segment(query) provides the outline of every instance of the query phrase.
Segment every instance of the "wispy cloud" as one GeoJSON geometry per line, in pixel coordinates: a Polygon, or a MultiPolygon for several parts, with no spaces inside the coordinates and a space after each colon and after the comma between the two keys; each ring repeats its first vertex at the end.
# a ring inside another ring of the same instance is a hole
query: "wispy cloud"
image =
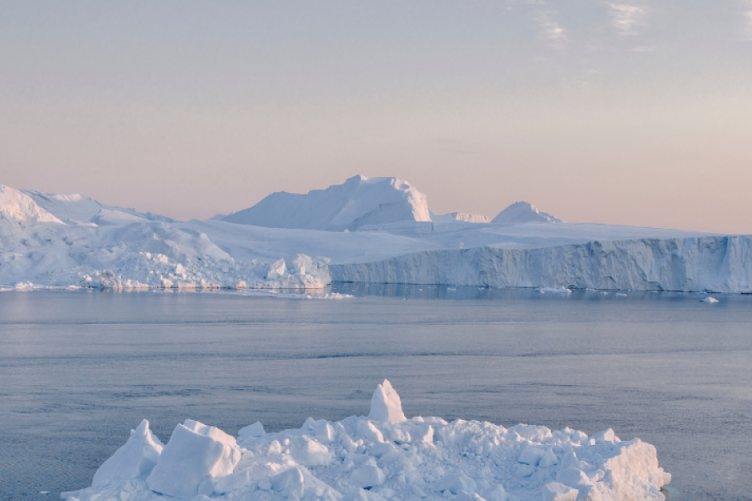
{"type": "Polygon", "coordinates": [[[559,49],[563,48],[568,38],[566,32],[552,17],[550,12],[543,11],[539,11],[535,14],[534,19],[537,24],[542,37],[549,40],[554,48],[559,49]]]}
{"type": "Polygon", "coordinates": [[[752,2],[747,2],[747,7],[751,10],[748,10],[743,13],[743,18],[745,26],[745,33],[747,41],[752,41],[752,2]]]}
{"type": "Polygon", "coordinates": [[[625,35],[631,35],[636,34],[636,27],[642,24],[646,12],[646,8],[636,5],[610,3],[609,6],[613,25],[620,34],[625,35]]]}

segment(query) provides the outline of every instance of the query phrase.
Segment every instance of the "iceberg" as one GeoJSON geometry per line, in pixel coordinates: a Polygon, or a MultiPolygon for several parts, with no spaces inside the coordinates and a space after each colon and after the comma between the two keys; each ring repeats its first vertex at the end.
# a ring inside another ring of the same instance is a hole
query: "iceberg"
{"type": "Polygon", "coordinates": [[[404,417],[399,396],[387,379],[374,392],[369,417],[353,416],[336,422],[308,419],[301,428],[266,434],[259,422],[242,430],[237,439],[215,428],[190,420],[178,425],[165,447],[149,431],[145,420],[123,447],[99,469],[91,487],[62,495],[70,501],[94,501],[98,499],[117,499],[121,501],[158,500],[204,501],[214,499],[239,500],[352,500],[381,501],[389,499],[416,500],[464,499],[480,501],[599,500],[604,501],[665,500],[661,490],[672,478],[659,466],[655,448],[637,438],[622,442],[611,429],[591,436],[568,428],[555,431],[545,427],[521,424],[508,428],[487,422],[457,420],[450,423],[438,417],[404,417]]]}
{"type": "Polygon", "coordinates": [[[24,192],[0,185],[0,289],[93,288],[120,290],[151,288],[176,289],[279,289],[320,290],[335,282],[346,282],[515,288],[536,288],[545,293],[581,288],[726,293],[752,293],[752,236],[711,234],[676,230],[582,223],[565,223],[525,202],[516,202],[489,223],[484,216],[459,213],[437,216],[428,209],[425,196],[401,179],[353,177],[343,184],[301,195],[274,194],[250,209],[222,218],[181,222],[154,215],[108,206],[80,195],[24,192]]]}
{"type": "Polygon", "coordinates": [[[129,209],[110,208],[91,199],[74,194],[56,195],[37,192],[23,192],[0,184],[0,285],[13,289],[62,288],[90,288],[125,290],[154,288],[183,289],[231,288],[321,290],[331,283],[328,270],[329,259],[322,257],[313,258],[290,249],[278,253],[276,259],[282,273],[270,273],[270,261],[231,255],[210,240],[206,234],[159,216],[138,213],[129,209]],[[47,211],[41,204],[56,212],[47,211]],[[78,219],[88,219],[85,224],[78,219]]]}
{"type": "Polygon", "coordinates": [[[313,190],[306,194],[295,194],[284,192],[273,193],[252,207],[229,215],[222,221],[240,224],[277,228],[341,231],[353,231],[363,226],[401,221],[431,221],[425,195],[403,180],[396,178],[370,178],[358,175],[347,180],[344,184],[331,186],[324,190],[313,190]]]}

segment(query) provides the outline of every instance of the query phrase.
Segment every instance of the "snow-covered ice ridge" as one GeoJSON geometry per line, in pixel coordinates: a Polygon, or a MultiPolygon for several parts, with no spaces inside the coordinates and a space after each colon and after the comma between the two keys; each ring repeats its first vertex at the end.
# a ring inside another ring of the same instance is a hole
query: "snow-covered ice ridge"
{"type": "Polygon", "coordinates": [[[451,423],[436,417],[406,419],[397,393],[386,379],[374,392],[369,416],[351,417],[338,422],[308,419],[301,428],[266,434],[260,422],[241,429],[237,439],[216,428],[189,419],[176,427],[166,446],[151,432],[145,419],[122,447],[96,471],[91,488],[62,494],[68,501],[89,501],[115,499],[120,501],[177,500],[193,501],[226,500],[324,500],[367,501],[441,499],[484,501],[595,501],[664,500],[661,488],[670,482],[672,476],[659,467],[655,448],[637,438],[623,442],[609,429],[592,436],[567,428],[555,432],[545,427],[520,424],[507,429],[487,422],[457,420],[451,423]]]}

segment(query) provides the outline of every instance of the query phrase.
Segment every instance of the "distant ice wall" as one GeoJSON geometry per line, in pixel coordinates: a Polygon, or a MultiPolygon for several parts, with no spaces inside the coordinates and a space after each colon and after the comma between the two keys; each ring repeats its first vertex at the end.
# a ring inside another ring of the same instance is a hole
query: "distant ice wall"
{"type": "Polygon", "coordinates": [[[370,263],[329,265],[332,281],[411,284],[440,284],[466,286],[513,287],[566,287],[608,289],[727,292],[732,293],[752,292],[752,235],[741,236],[712,236],[666,239],[639,239],[619,241],[601,241],[533,249],[506,249],[490,247],[463,249],[428,250],[370,263]]]}

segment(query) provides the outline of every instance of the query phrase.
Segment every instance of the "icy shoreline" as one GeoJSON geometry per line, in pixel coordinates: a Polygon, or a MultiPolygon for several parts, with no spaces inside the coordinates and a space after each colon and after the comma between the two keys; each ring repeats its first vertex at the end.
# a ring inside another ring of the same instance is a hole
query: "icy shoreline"
{"type": "Polygon", "coordinates": [[[486,422],[456,420],[450,423],[437,417],[405,419],[399,396],[387,380],[374,391],[369,417],[350,417],[338,422],[308,419],[301,428],[266,434],[260,422],[242,429],[236,439],[218,429],[190,420],[178,425],[166,445],[150,432],[148,422],[144,420],[120,449],[97,470],[91,487],[61,495],[70,501],[94,501],[102,498],[123,501],[156,501],[166,499],[192,501],[223,500],[282,500],[287,499],[364,501],[442,499],[501,501],[573,501],[580,499],[595,501],[664,500],[661,488],[670,482],[670,475],[659,468],[655,448],[637,439],[622,442],[610,429],[590,437],[584,433],[567,428],[555,432],[545,427],[520,424],[509,429],[486,422]]]}

